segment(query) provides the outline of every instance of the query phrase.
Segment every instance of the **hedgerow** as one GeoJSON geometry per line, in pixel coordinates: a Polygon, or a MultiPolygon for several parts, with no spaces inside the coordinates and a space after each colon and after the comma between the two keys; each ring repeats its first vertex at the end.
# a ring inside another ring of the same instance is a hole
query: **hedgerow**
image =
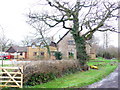
{"type": "Polygon", "coordinates": [[[38,84],[45,83],[59,77],[62,77],[63,75],[73,73],[80,70],[78,61],[76,60],[50,60],[48,61],[35,61],[28,64],[24,65],[24,74],[23,72],[24,76],[24,85],[31,85],[33,86],[38,84]]]}

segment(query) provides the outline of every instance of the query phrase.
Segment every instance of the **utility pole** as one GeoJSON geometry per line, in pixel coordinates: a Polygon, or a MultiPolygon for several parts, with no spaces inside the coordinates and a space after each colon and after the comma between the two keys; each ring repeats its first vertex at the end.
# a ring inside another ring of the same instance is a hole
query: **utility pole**
{"type": "Polygon", "coordinates": [[[103,47],[106,51],[108,47],[108,42],[109,44],[108,39],[109,41],[108,32],[106,30],[103,35],[103,39],[104,37],[103,42],[103,47]]]}

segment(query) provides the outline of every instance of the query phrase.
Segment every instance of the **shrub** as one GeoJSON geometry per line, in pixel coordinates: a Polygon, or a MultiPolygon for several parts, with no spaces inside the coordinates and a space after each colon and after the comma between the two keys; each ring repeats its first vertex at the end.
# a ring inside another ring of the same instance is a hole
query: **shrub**
{"type": "Polygon", "coordinates": [[[34,74],[33,74],[29,80],[27,81],[26,85],[32,85],[33,86],[38,84],[45,83],[56,78],[55,74],[51,73],[43,73],[37,74],[38,73],[34,74]]]}
{"type": "Polygon", "coordinates": [[[24,66],[24,84],[27,85],[35,85],[43,83],[45,83],[58,77],[60,77],[65,74],[73,73],[79,70],[80,70],[78,61],[76,60],[50,60],[48,61],[35,61],[28,64],[24,66]]]}
{"type": "Polygon", "coordinates": [[[61,60],[62,58],[62,53],[60,52],[55,52],[55,56],[57,60],[61,60]]]}
{"type": "Polygon", "coordinates": [[[110,59],[114,58],[114,55],[108,52],[104,51],[105,52],[99,53],[98,52],[97,57],[102,57],[106,59],[110,59]]]}
{"type": "Polygon", "coordinates": [[[104,52],[103,54],[103,58],[108,59],[112,59],[114,57],[108,52],[104,52]]]}

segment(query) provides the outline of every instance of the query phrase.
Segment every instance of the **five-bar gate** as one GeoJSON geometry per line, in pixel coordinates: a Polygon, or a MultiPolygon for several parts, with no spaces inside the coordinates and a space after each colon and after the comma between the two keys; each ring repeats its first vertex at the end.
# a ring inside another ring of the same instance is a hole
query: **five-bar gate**
{"type": "Polygon", "coordinates": [[[19,67],[0,67],[0,87],[17,87],[22,88],[23,86],[23,66],[19,67]]]}

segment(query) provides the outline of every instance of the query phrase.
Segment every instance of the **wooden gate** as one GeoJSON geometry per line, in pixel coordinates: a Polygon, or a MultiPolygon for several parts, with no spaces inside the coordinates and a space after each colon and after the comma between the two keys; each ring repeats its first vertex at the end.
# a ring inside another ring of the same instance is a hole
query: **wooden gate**
{"type": "Polygon", "coordinates": [[[23,66],[21,67],[0,67],[0,87],[17,87],[22,88],[23,86],[23,66]]]}

